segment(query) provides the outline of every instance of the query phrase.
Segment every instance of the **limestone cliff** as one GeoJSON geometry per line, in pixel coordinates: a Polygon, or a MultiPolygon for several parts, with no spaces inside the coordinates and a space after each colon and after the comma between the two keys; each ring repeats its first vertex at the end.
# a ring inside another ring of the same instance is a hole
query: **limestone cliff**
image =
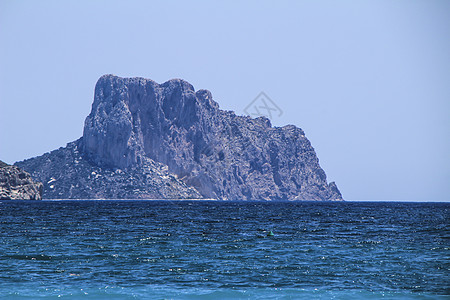
{"type": "Polygon", "coordinates": [[[342,200],[342,196],[334,183],[327,184],[325,172],[321,168],[314,150],[302,130],[292,125],[281,127],[272,127],[268,119],[237,116],[233,112],[221,110],[208,90],[195,91],[192,85],[180,79],[174,79],[162,84],[144,78],[122,78],[106,74],[97,81],[91,113],[86,119],[82,138],[66,147],[40,157],[21,162],[17,165],[29,171],[33,177],[44,182],[44,197],[71,198],[75,197],[90,198],[154,198],[209,198],[229,200],[261,199],[272,200],[342,200]],[[120,184],[107,173],[121,172],[120,184]],[[125,186],[132,190],[139,186],[140,193],[125,192],[125,186]],[[163,192],[168,183],[176,185],[168,192],[163,192]],[[108,188],[116,191],[107,194],[108,188]]]}

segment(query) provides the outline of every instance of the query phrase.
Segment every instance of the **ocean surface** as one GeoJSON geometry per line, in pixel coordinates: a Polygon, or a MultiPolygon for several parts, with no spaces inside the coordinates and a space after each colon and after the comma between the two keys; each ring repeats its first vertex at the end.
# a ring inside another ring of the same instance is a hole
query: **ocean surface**
{"type": "Polygon", "coordinates": [[[1,201],[0,206],[0,299],[293,299],[450,299],[450,203],[333,202],[236,202],[190,201],[1,201]]]}

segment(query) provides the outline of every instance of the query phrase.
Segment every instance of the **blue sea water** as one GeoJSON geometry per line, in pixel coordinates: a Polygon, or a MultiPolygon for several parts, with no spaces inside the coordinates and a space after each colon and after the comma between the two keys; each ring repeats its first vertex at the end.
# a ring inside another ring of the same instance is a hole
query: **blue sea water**
{"type": "Polygon", "coordinates": [[[450,203],[326,202],[242,202],[182,201],[4,201],[0,205],[0,298],[13,299],[305,299],[450,299],[450,233],[449,229],[450,203]]]}

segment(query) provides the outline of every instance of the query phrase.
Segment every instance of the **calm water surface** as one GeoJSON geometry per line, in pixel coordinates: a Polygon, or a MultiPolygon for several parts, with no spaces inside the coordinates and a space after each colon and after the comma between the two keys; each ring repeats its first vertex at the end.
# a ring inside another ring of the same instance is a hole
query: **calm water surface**
{"type": "Polygon", "coordinates": [[[214,299],[221,298],[260,299],[450,299],[450,233],[449,229],[450,203],[373,203],[283,202],[105,201],[62,201],[20,202],[4,201],[0,205],[0,298],[13,299],[45,299],[50,298],[81,299],[214,299]],[[267,236],[270,230],[275,236],[267,236]]]}

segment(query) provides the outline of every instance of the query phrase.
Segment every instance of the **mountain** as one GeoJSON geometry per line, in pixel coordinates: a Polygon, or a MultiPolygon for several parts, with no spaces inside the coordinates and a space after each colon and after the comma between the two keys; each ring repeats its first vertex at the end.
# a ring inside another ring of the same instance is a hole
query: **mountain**
{"type": "Polygon", "coordinates": [[[254,119],[246,116],[237,116],[234,112],[221,110],[208,90],[195,91],[192,85],[183,80],[174,79],[161,84],[142,78],[122,78],[106,74],[97,81],[91,113],[85,119],[83,136],[65,147],[43,155],[16,164],[29,172],[33,177],[44,182],[44,198],[104,198],[131,199],[156,198],[160,199],[177,198],[182,199],[207,198],[227,200],[261,199],[270,200],[343,200],[335,182],[328,184],[315,152],[302,130],[292,125],[273,127],[268,119],[263,117],[254,119]]]}
{"type": "Polygon", "coordinates": [[[15,166],[9,165],[0,160],[0,200],[42,200],[42,195],[43,187],[42,183],[35,182],[28,173],[15,166]]]}

